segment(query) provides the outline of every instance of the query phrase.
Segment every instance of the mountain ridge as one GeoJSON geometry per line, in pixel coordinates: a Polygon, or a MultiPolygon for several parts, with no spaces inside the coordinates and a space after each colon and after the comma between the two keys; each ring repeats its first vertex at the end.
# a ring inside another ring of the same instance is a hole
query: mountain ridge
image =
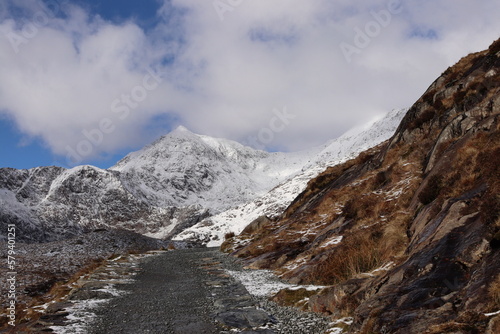
{"type": "MultiPolygon", "coordinates": [[[[219,214],[262,196],[288,179],[300,174],[302,178],[308,177],[304,170],[310,168],[325,168],[327,163],[320,163],[335,151],[327,148],[336,141],[306,151],[286,153],[260,151],[230,140],[195,134],[181,126],[138,151],[130,153],[108,170],[89,165],[76,166],[70,169],[59,167],[39,167],[27,170],[0,168],[0,224],[5,225],[13,223],[18,227],[19,241],[50,241],[66,238],[99,228],[124,228],[155,238],[169,238],[213,215],[219,214]]],[[[192,241],[207,240],[207,235],[200,235],[192,241]]],[[[285,204],[276,206],[275,211],[284,210],[285,204]]],[[[287,196],[289,202],[296,191],[287,196]]],[[[222,235],[218,235],[220,245],[222,235]]]]}

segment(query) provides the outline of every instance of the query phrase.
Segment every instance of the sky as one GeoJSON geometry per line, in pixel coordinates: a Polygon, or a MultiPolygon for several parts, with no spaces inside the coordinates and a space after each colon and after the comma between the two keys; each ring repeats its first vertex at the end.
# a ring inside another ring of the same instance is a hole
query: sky
{"type": "Polygon", "coordinates": [[[181,125],[196,133],[235,140],[243,144],[270,151],[296,151],[316,146],[339,136],[351,128],[368,122],[393,109],[410,107],[442,72],[467,54],[485,49],[500,36],[500,2],[487,0],[203,0],[0,0],[0,167],[29,168],[46,165],[55,165],[69,168],[81,164],[91,164],[104,168],[110,167],[129,152],[140,148],[181,125]]]}

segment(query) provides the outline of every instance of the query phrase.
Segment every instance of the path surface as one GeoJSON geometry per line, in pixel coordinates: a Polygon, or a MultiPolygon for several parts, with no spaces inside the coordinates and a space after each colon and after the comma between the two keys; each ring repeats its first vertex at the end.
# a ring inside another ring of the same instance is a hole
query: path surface
{"type": "Polygon", "coordinates": [[[220,333],[210,319],[209,308],[209,291],[205,281],[207,280],[206,273],[201,270],[198,262],[200,250],[194,249],[166,253],[146,259],[141,266],[142,272],[135,277],[135,282],[124,287],[127,294],[114,299],[105,307],[97,311],[98,319],[90,333],[97,334],[118,333],[220,333]]]}
{"type": "MultiPolygon", "coordinates": [[[[209,249],[188,249],[165,253],[145,259],[141,267],[141,272],[135,278],[135,282],[123,287],[127,293],[110,301],[106,306],[98,309],[96,313],[98,317],[89,333],[94,334],[121,333],[167,333],[184,334],[221,333],[230,328],[248,328],[261,326],[273,320],[264,312],[253,307],[253,301],[241,284],[237,283],[223,271],[221,264],[217,259],[218,251],[209,249]]],[[[269,330],[258,330],[253,333],[275,333],[269,330]]]]}
{"type": "Polygon", "coordinates": [[[88,276],[82,277],[66,299],[47,306],[45,314],[37,321],[30,325],[32,332],[53,332],[59,334],[140,334],[147,333],[176,334],[233,333],[254,334],[270,334],[274,333],[291,334],[303,333],[312,334],[323,334],[330,322],[316,314],[300,312],[296,309],[277,306],[264,296],[251,296],[241,282],[229,274],[227,270],[242,273],[242,269],[233,259],[215,249],[200,248],[148,253],[150,254],[121,256],[115,259],[111,259],[88,276]]]}

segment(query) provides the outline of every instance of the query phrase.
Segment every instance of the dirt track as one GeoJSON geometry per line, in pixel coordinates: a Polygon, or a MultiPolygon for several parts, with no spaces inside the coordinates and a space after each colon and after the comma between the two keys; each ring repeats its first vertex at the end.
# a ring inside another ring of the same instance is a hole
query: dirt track
{"type": "MultiPolygon", "coordinates": [[[[260,326],[272,320],[264,311],[255,309],[251,298],[242,286],[224,273],[217,259],[218,251],[209,249],[189,249],[169,252],[145,259],[141,267],[141,272],[135,277],[135,281],[123,288],[127,293],[110,301],[106,306],[97,310],[98,319],[91,325],[90,334],[123,333],[174,333],[178,334],[209,333],[222,333],[230,327],[251,329],[252,326],[260,326]],[[244,309],[245,314],[234,314],[235,307],[239,307],[238,312],[244,309]]],[[[255,333],[272,333],[274,332],[260,330],[255,333]]]]}

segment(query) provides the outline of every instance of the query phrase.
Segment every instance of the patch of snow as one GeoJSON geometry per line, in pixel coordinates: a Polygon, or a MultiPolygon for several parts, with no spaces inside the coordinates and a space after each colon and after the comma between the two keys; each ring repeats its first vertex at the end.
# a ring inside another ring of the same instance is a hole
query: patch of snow
{"type": "Polygon", "coordinates": [[[382,272],[388,271],[393,267],[395,266],[395,263],[391,261],[380,267],[375,269],[372,271],[368,273],[364,273],[361,275],[364,275],[372,277],[378,275],[382,272]]]}
{"type": "Polygon", "coordinates": [[[271,271],[267,270],[245,270],[243,271],[226,271],[231,275],[242,283],[250,294],[257,296],[270,296],[274,294],[283,289],[289,288],[293,286],[293,285],[281,282],[277,280],[275,276],[271,271]]]}
{"type": "MultiPolygon", "coordinates": [[[[101,292],[108,293],[115,297],[125,294],[126,293],[122,290],[117,289],[113,284],[109,284],[104,287],[96,290],[101,292]]],[[[129,279],[119,279],[121,280],[115,280],[121,282],[119,283],[126,282],[133,282],[133,280],[129,279]]],[[[114,280],[109,280],[112,281],[114,280]]]]}
{"type": "Polygon", "coordinates": [[[92,299],[86,300],[79,301],[72,306],[66,309],[70,314],[67,316],[68,322],[65,326],[50,326],[54,333],[59,334],[88,334],[88,326],[95,320],[96,314],[92,311],[97,308],[102,306],[109,302],[109,299],[92,299]]]}
{"type": "Polygon", "coordinates": [[[487,317],[495,316],[496,315],[500,314],[500,310],[495,312],[489,313],[488,313],[483,314],[487,317]]]}
{"type": "Polygon", "coordinates": [[[343,237],[344,236],[336,236],[322,244],[320,247],[320,248],[324,248],[332,245],[336,245],[340,243],[342,241],[343,237]]]}
{"type": "Polygon", "coordinates": [[[307,262],[307,259],[303,257],[292,260],[283,267],[283,268],[287,270],[291,271],[296,269],[302,265],[307,262]]]}
{"type": "Polygon", "coordinates": [[[232,276],[241,282],[245,287],[249,293],[255,296],[265,296],[269,297],[283,289],[288,289],[295,290],[303,288],[307,289],[309,291],[323,289],[325,286],[307,285],[297,285],[281,282],[273,272],[269,270],[245,270],[241,271],[226,271],[232,276]]]}
{"type": "Polygon", "coordinates": [[[52,301],[51,301],[41,305],[35,306],[32,308],[37,312],[44,313],[47,308],[51,305],[57,302],[54,300],[52,301]]]}
{"type": "Polygon", "coordinates": [[[347,317],[345,318],[337,319],[330,324],[331,328],[329,328],[326,332],[326,334],[340,334],[344,333],[344,329],[339,327],[334,327],[340,325],[345,325],[349,326],[352,325],[354,319],[351,317],[347,317]]]}
{"type": "Polygon", "coordinates": [[[334,325],[343,324],[345,324],[351,326],[354,320],[352,317],[346,317],[344,318],[338,319],[331,323],[334,325]]]}

